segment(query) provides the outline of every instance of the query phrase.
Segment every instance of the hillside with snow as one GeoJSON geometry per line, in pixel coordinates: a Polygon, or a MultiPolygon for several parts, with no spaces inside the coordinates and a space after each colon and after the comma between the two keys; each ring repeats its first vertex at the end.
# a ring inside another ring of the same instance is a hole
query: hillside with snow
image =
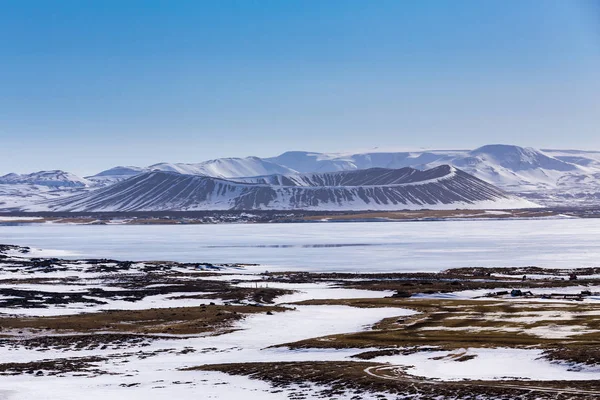
{"type": "Polygon", "coordinates": [[[118,166],[113,168],[103,171],[95,175],[85,177],[86,180],[93,183],[95,185],[109,185],[129,178],[139,174],[145,172],[144,168],[132,166],[118,166]]]}
{"type": "Polygon", "coordinates": [[[15,210],[27,206],[53,199],[70,196],[88,190],[94,183],[71,173],[59,170],[53,170],[51,171],[40,171],[28,174],[20,174],[10,173],[0,177],[0,210],[15,210]]]}
{"type": "Polygon", "coordinates": [[[122,211],[184,211],[207,210],[389,210],[479,208],[499,209],[536,207],[533,203],[509,194],[462,171],[446,165],[423,171],[408,168],[398,169],[375,168],[364,170],[291,176],[277,175],[245,181],[236,181],[204,176],[182,174],[175,172],[153,171],[144,173],[102,189],[37,205],[34,209],[45,206],[48,211],[76,212],[122,211]]]}
{"type": "Polygon", "coordinates": [[[45,202],[51,200],[67,197],[85,192],[86,188],[65,188],[67,187],[55,188],[41,185],[23,184],[0,184],[0,212],[15,211],[31,206],[32,208],[36,204],[45,202]]]}
{"type": "MultiPolygon", "coordinates": [[[[349,154],[296,151],[285,152],[279,156],[261,159],[257,157],[216,159],[195,164],[173,163],[161,163],[142,168],[129,167],[127,178],[143,172],[156,170],[229,179],[271,175],[288,175],[298,173],[314,173],[359,170],[374,168],[385,168],[396,169],[408,167],[423,170],[442,165],[451,165],[508,191],[520,193],[536,193],[571,194],[581,192],[600,191],[600,152],[572,150],[540,150],[510,145],[488,145],[472,150],[441,150],[410,152],[372,152],[349,154]]],[[[104,176],[112,174],[110,169],[87,179],[97,182],[104,176]]]]}
{"type": "Polygon", "coordinates": [[[244,158],[227,158],[211,160],[195,164],[189,164],[179,163],[175,164],[167,163],[162,163],[151,165],[144,170],[148,171],[158,171],[175,172],[183,174],[208,176],[218,178],[227,178],[246,177],[263,175],[296,173],[297,171],[275,163],[255,157],[248,157],[244,158]]]}
{"type": "Polygon", "coordinates": [[[327,172],[364,169],[377,167],[386,168],[400,168],[409,167],[423,169],[445,164],[452,165],[489,182],[507,189],[519,188],[519,190],[540,187],[553,188],[559,186],[559,178],[567,175],[588,174],[600,171],[600,165],[590,160],[587,166],[579,165],[568,160],[563,160],[535,149],[506,145],[487,145],[471,151],[457,151],[449,150],[414,152],[380,152],[343,155],[302,152],[288,152],[268,160],[302,172],[327,172]]]}
{"type": "MultiPolygon", "coordinates": [[[[217,178],[236,181],[240,183],[256,183],[285,186],[303,186],[323,177],[323,173],[359,171],[375,168],[428,170],[443,165],[450,165],[504,190],[547,206],[587,206],[600,204],[600,152],[576,150],[537,149],[508,145],[487,145],[473,150],[441,150],[402,152],[390,152],[378,151],[346,154],[297,151],[286,152],[276,157],[264,158],[253,157],[216,159],[198,163],[158,163],[146,167],[126,166],[115,167],[84,178],[62,171],[42,171],[30,174],[8,174],[0,177],[0,209],[12,209],[49,199],[98,190],[152,171],[170,172],[184,175],[217,178]]],[[[327,175],[328,179],[334,179],[334,175],[327,175]]],[[[325,186],[333,182],[320,182],[325,186]]]]}
{"type": "Polygon", "coordinates": [[[472,150],[445,150],[410,152],[379,152],[352,154],[331,154],[304,152],[287,152],[268,160],[302,172],[326,172],[356,170],[376,167],[389,168],[399,168],[408,167],[420,169],[427,169],[446,164],[453,166],[508,191],[521,194],[549,205],[582,205],[597,204],[600,197],[600,152],[569,150],[540,150],[509,145],[488,145],[472,150]]]}
{"type": "Polygon", "coordinates": [[[69,187],[69,188],[90,186],[91,182],[83,178],[81,178],[71,173],[59,170],[52,170],[50,171],[40,171],[28,174],[22,174],[10,173],[0,177],[0,184],[14,185],[19,184],[23,184],[43,186],[55,188],[62,188],[69,187]]]}

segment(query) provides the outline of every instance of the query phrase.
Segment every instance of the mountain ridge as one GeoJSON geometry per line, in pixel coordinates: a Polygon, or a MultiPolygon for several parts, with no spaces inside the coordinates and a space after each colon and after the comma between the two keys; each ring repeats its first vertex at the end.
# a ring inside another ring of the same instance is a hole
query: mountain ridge
{"type": "Polygon", "coordinates": [[[39,171],[27,174],[22,174],[10,173],[0,177],[0,184],[26,184],[44,186],[57,188],[60,187],[82,187],[89,186],[91,182],[72,173],[60,170],[51,170],[47,171],[39,171]]]}
{"type": "Polygon", "coordinates": [[[432,170],[420,171],[409,168],[403,170],[373,169],[335,173],[324,173],[312,183],[322,182],[326,185],[299,186],[295,185],[271,184],[267,182],[242,182],[213,177],[181,174],[171,171],[150,171],[95,191],[44,203],[49,211],[176,211],[219,210],[391,210],[418,209],[495,208],[527,208],[537,206],[532,203],[518,198],[451,166],[441,166],[432,170]],[[338,186],[330,186],[331,181],[338,181],[338,186]],[[366,180],[373,184],[365,185],[366,180]]]}
{"type": "MultiPolygon", "coordinates": [[[[594,205],[600,203],[600,151],[576,150],[537,149],[512,145],[493,144],[482,146],[473,150],[433,150],[392,152],[379,150],[362,153],[322,153],[306,151],[287,151],[275,157],[260,158],[256,157],[214,159],[194,164],[178,163],[158,163],[147,167],[121,166],[102,171],[98,174],[81,178],[64,171],[41,171],[31,174],[10,174],[0,177],[0,195],[7,199],[3,204],[18,204],[21,192],[23,205],[35,198],[51,197],[41,185],[36,196],[34,184],[39,183],[58,190],[96,190],[149,171],[157,170],[254,182],[267,176],[270,184],[295,182],[300,184],[302,174],[344,171],[357,171],[372,168],[385,168],[398,169],[406,167],[427,170],[442,165],[451,165],[503,189],[551,206],[562,205],[594,205]],[[42,182],[36,181],[36,174],[54,176],[42,182]],[[16,190],[18,183],[23,190],[16,190]]],[[[52,198],[60,194],[54,192],[52,198]]]]}

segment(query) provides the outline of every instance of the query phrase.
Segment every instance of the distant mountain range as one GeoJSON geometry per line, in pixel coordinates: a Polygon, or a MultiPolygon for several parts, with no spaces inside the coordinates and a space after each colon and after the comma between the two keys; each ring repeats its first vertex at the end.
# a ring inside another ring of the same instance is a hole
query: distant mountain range
{"type": "Polygon", "coordinates": [[[451,165],[504,189],[518,192],[541,189],[552,189],[569,186],[579,181],[594,182],[600,186],[598,179],[600,172],[600,152],[540,150],[509,145],[488,145],[469,151],[438,150],[421,152],[367,153],[344,155],[297,152],[287,152],[277,157],[265,159],[300,172],[322,172],[371,168],[375,167],[394,168],[408,167],[426,169],[445,164],[451,165]]]}
{"type": "MultiPolygon", "coordinates": [[[[451,165],[504,189],[518,192],[564,188],[582,187],[590,184],[600,186],[600,152],[572,150],[540,150],[509,145],[487,145],[474,150],[443,150],[416,152],[376,152],[353,154],[331,154],[295,151],[287,152],[275,157],[262,159],[257,157],[217,159],[195,164],[178,164],[160,163],[145,168],[121,167],[130,169],[129,176],[146,171],[159,170],[223,178],[236,178],[263,175],[343,171],[373,168],[390,168],[394,169],[408,167],[419,169],[427,169],[442,165],[451,165]]],[[[94,180],[109,171],[105,171],[86,179],[94,180]]]]}
{"type": "MultiPolygon", "coordinates": [[[[444,165],[448,165],[507,191],[545,205],[585,205],[600,204],[600,152],[573,150],[540,150],[509,145],[487,145],[473,150],[442,150],[411,152],[371,152],[352,154],[331,154],[297,151],[286,152],[276,157],[266,158],[251,157],[243,158],[224,158],[191,164],[177,163],[160,163],[145,167],[115,167],[92,176],[81,178],[65,171],[43,171],[26,175],[10,174],[0,177],[0,209],[26,206],[48,198],[62,198],[74,194],[85,194],[110,187],[125,180],[140,176],[146,176],[150,172],[167,172],[195,177],[204,177],[233,180],[239,183],[281,186],[304,186],[294,184],[304,180],[333,179],[333,175],[319,175],[324,173],[365,170],[375,168],[394,169],[411,168],[419,170],[428,170],[444,165]]],[[[321,186],[330,186],[330,182],[323,181],[321,186]]]]}
{"type": "Polygon", "coordinates": [[[7,184],[11,185],[20,184],[36,185],[57,188],[61,187],[63,188],[68,187],[68,188],[89,186],[91,182],[83,178],[81,178],[71,173],[59,170],[54,170],[50,171],[41,171],[28,174],[20,174],[10,173],[0,177],[0,184],[7,184]]]}
{"type": "Polygon", "coordinates": [[[59,199],[43,204],[48,210],[65,212],[120,211],[267,210],[370,210],[488,208],[498,209],[531,207],[536,205],[507,193],[494,186],[447,165],[424,171],[409,168],[395,169],[372,168],[363,170],[317,173],[302,175],[271,175],[258,178],[246,178],[238,181],[202,176],[160,171],[146,172],[104,188],[79,195],[59,199]]]}

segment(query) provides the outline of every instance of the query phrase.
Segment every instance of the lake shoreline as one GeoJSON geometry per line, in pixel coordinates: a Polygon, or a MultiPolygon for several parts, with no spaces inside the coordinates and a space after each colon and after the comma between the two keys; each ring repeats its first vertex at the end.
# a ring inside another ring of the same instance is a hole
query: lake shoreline
{"type": "Polygon", "coordinates": [[[312,223],[335,222],[395,222],[418,221],[518,219],[573,218],[600,218],[600,209],[596,207],[554,207],[552,208],[500,210],[409,210],[387,211],[307,211],[303,210],[289,211],[283,210],[215,211],[175,211],[153,212],[26,212],[0,212],[0,224],[26,224],[35,223],[78,224],[101,225],[105,224],[142,225],[212,224],[241,223],[312,223]]]}

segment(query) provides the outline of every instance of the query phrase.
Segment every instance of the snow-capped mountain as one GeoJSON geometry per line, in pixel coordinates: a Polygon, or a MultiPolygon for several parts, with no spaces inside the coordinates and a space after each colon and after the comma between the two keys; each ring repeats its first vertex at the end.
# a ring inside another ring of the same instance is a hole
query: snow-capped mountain
{"type": "Polygon", "coordinates": [[[530,202],[511,195],[489,184],[453,167],[445,165],[425,171],[408,168],[394,170],[380,168],[330,173],[255,178],[254,182],[245,182],[171,172],[155,171],[144,173],[102,189],[87,193],[46,203],[47,209],[55,211],[159,211],[182,210],[250,210],[263,209],[286,210],[300,209],[307,210],[389,210],[422,209],[489,208],[522,208],[536,206],[530,202]]]}
{"type": "MultiPolygon", "coordinates": [[[[590,190],[590,184],[595,190],[600,191],[600,152],[589,152],[573,150],[540,150],[510,145],[487,145],[473,150],[442,150],[411,152],[372,152],[352,154],[332,154],[298,151],[290,151],[275,157],[261,159],[256,157],[217,159],[195,164],[181,164],[162,163],[143,168],[128,167],[128,177],[146,171],[158,170],[222,178],[240,178],[278,174],[287,175],[298,173],[329,172],[359,170],[371,168],[390,168],[395,169],[409,167],[423,170],[446,164],[454,166],[479,178],[509,191],[523,193],[544,191],[553,193],[568,190],[590,190]]],[[[102,175],[109,175],[110,169],[88,179],[98,183],[102,175]]]]}
{"type": "Polygon", "coordinates": [[[560,178],[566,175],[578,174],[587,174],[591,172],[577,165],[557,159],[538,150],[506,145],[487,145],[463,154],[444,156],[427,164],[429,166],[446,163],[453,165],[507,190],[516,191],[522,191],[552,189],[558,187],[560,178]]]}
{"type": "Polygon", "coordinates": [[[182,174],[193,175],[207,176],[219,178],[233,178],[275,174],[285,174],[296,173],[296,171],[281,165],[264,160],[257,157],[248,157],[244,158],[228,158],[216,159],[198,163],[162,163],[154,164],[144,168],[138,167],[117,167],[103,171],[98,174],[85,178],[91,181],[101,184],[114,183],[145,172],[155,171],[174,172],[182,174]]]}
{"type": "Polygon", "coordinates": [[[90,182],[71,173],[59,170],[52,170],[50,171],[40,171],[29,174],[20,174],[10,173],[0,177],[0,184],[26,184],[44,186],[55,188],[63,187],[67,187],[71,188],[76,187],[82,187],[89,186],[90,182]]]}
{"type": "Polygon", "coordinates": [[[516,192],[541,201],[549,205],[564,205],[563,200],[567,199],[570,204],[596,204],[600,194],[600,152],[569,150],[540,150],[509,145],[487,145],[474,150],[444,150],[413,152],[379,152],[352,154],[327,154],[304,152],[287,152],[268,160],[302,172],[319,171],[327,172],[333,171],[356,170],[375,167],[394,168],[410,167],[420,169],[426,169],[445,164],[451,165],[510,192],[516,192]]]}
{"type": "Polygon", "coordinates": [[[325,172],[342,171],[363,169],[380,167],[383,168],[400,168],[414,166],[424,165],[440,158],[440,154],[428,153],[394,152],[381,152],[350,154],[332,154],[308,152],[296,151],[290,151],[275,157],[265,159],[283,165],[303,173],[314,172],[325,172]]]}
{"type": "Polygon", "coordinates": [[[84,187],[68,188],[62,187],[58,188],[54,188],[46,186],[27,184],[0,184],[0,212],[13,211],[17,211],[22,208],[51,200],[82,193],[89,189],[84,187]]]}
{"type": "Polygon", "coordinates": [[[107,185],[118,182],[139,174],[145,172],[144,168],[132,166],[119,166],[101,172],[95,175],[85,177],[86,180],[92,182],[96,185],[107,185]]]}
{"type": "MultiPolygon", "coordinates": [[[[473,150],[441,150],[402,152],[383,152],[377,151],[351,154],[292,151],[270,158],[249,157],[216,159],[193,164],[177,163],[160,163],[145,167],[115,167],[84,179],[63,171],[42,171],[26,175],[10,174],[0,177],[0,209],[30,204],[35,201],[75,194],[79,191],[93,191],[148,172],[159,171],[232,180],[242,183],[288,186],[312,186],[307,184],[323,177],[319,174],[332,172],[359,171],[372,168],[400,169],[408,167],[420,170],[427,170],[443,165],[450,165],[505,190],[548,206],[591,205],[600,205],[600,152],[575,150],[535,149],[509,145],[487,145],[473,150]]],[[[328,179],[338,179],[331,175],[327,175],[328,179]]],[[[321,182],[321,185],[328,185],[332,182],[321,182]]]]}
{"type": "Polygon", "coordinates": [[[584,167],[596,168],[600,168],[600,151],[567,150],[547,149],[543,149],[542,151],[547,154],[559,160],[584,167]]]}
{"type": "Polygon", "coordinates": [[[177,172],[182,174],[201,175],[219,178],[231,178],[255,176],[262,175],[281,174],[296,173],[296,171],[281,165],[267,161],[257,157],[248,157],[244,158],[226,158],[211,160],[195,164],[188,164],[180,163],[176,164],[166,163],[162,163],[149,166],[145,170],[156,171],[155,170],[177,172]]]}
{"type": "Polygon", "coordinates": [[[456,170],[446,165],[423,171],[411,168],[394,169],[382,168],[372,168],[364,170],[342,171],[323,173],[314,173],[283,175],[273,175],[253,177],[236,179],[237,182],[242,182],[278,186],[321,187],[374,186],[401,185],[410,183],[423,182],[431,183],[435,180],[443,178],[451,178],[456,170]]]}
{"type": "Polygon", "coordinates": [[[279,163],[293,169],[303,172],[325,172],[364,169],[377,167],[390,168],[399,168],[408,167],[425,169],[445,164],[452,165],[496,185],[508,189],[521,189],[541,186],[556,187],[561,176],[568,174],[586,174],[591,172],[579,165],[553,157],[535,149],[506,145],[487,145],[471,151],[451,151],[399,152],[383,152],[343,155],[300,152],[288,152],[268,160],[279,163]]]}
{"type": "Polygon", "coordinates": [[[92,183],[71,173],[59,170],[41,171],[29,174],[19,174],[11,173],[0,177],[0,210],[10,210],[52,199],[69,196],[87,190],[92,183]]]}

